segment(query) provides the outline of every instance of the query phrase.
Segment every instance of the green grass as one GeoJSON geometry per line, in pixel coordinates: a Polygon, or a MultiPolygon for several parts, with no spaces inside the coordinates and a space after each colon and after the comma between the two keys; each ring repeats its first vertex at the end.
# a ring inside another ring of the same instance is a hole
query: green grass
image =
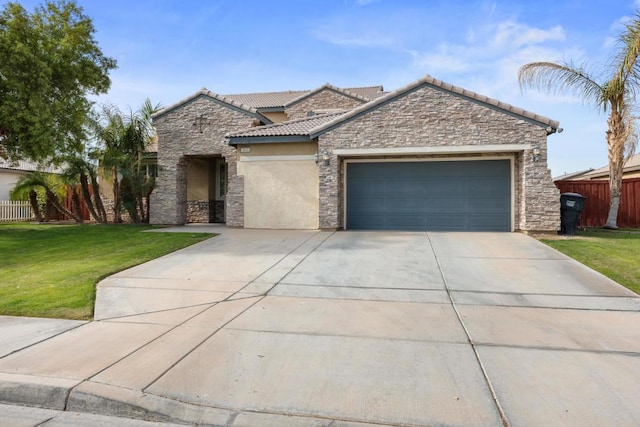
{"type": "Polygon", "coordinates": [[[602,230],[598,231],[580,231],[576,237],[561,239],[545,239],[543,236],[540,240],[546,244],[575,259],[623,285],[636,293],[640,293],[640,233],[612,232],[602,230]]]}
{"type": "Polygon", "coordinates": [[[2,223],[0,227],[0,314],[7,315],[77,319],[92,319],[95,296],[95,286],[99,280],[109,275],[201,241],[213,236],[205,233],[147,233],[141,232],[154,227],[148,226],[118,225],[39,225],[2,223]]]}

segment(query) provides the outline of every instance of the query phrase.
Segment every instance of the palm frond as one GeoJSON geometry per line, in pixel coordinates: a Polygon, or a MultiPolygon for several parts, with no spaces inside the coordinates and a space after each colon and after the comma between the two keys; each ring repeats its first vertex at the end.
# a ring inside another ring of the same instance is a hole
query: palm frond
{"type": "Polygon", "coordinates": [[[620,79],[624,81],[632,80],[634,84],[629,85],[631,90],[635,90],[638,83],[640,83],[640,65],[638,60],[640,56],[640,11],[636,16],[636,18],[631,20],[625,25],[625,29],[618,38],[619,51],[615,61],[614,66],[618,73],[620,79]]]}
{"type": "Polygon", "coordinates": [[[66,186],[64,183],[62,178],[57,175],[43,173],[38,171],[34,171],[29,173],[16,182],[11,192],[11,196],[12,200],[26,200],[30,191],[40,189],[49,190],[59,198],[66,196],[66,186]]]}
{"type": "Polygon", "coordinates": [[[587,102],[593,102],[606,109],[606,103],[603,98],[603,87],[592,77],[581,68],[574,67],[570,64],[557,63],[551,62],[536,62],[526,64],[521,67],[518,73],[518,79],[521,89],[526,88],[535,88],[553,94],[568,94],[576,96],[587,102]]]}
{"type": "Polygon", "coordinates": [[[18,180],[15,184],[10,193],[10,199],[15,201],[20,200],[29,200],[29,193],[34,190],[45,185],[44,175],[40,172],[35,171],[28,174],[18,180]]]}

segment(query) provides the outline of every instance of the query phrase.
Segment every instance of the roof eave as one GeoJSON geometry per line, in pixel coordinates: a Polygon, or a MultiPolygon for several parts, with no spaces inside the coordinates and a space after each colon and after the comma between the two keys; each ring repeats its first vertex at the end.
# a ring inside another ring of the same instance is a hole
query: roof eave
{"type": "Polygon", "coordinates": [[[280,112],[285,112],[285,110],[284,106],[272,106],[268,107],[256,107],[256,110],[260,113],[280,112]]]}
{"type": "Polygon", "coordinates": [[[255,144],[284,143],[309,142],[313,140],[309,135],[285,135],[281,136],[251,136],[227,137],[228,141],[228,145],[236,147],[239,145],[244,144],[248,145],[255,144]]]}
{"type": "Polygon", "coordinates": [[[239,112],[255,118],[266,124],[274,123],[272,121],[257,110],[227,99],[204,88],[194,94],[182,100],[151,115],[152,120],[158,119],[173,111],[194,101],[202,97],[206,98],[239,112]]]}

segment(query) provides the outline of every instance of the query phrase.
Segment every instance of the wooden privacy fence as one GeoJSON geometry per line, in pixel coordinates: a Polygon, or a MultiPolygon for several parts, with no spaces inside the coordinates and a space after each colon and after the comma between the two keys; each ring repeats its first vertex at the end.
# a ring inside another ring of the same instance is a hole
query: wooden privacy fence
{"type": "Polygon", "coordinates": [[[27,221],[32,219],[33,215],[31,207],[29,201],[10,201],[0,200],[0,222],[19,221],[27,221]]]}
{"type": "MultiPolygon", "coordinates": [[[[80,197],[80,206],[81,210],[80,215],[84,221],[89,221],[91,218],[90,213],[87,208],[79,185],[75,187],[80,197]]],[[[72,194],[73,190],[69,185],[67,188],[66,196],[61,201],[62,206],[69,211],[73,212],[72,194]]],[[[54,209],[51,213],[50,220],[61,221],[67,221],[72,219],[67,216],[61,213],[54,209]]],[[[89,193],[92,193],[91,188],[89,193]]]]}
{"type": "MultiPolygon", "coordinates": [[[[554,182],[561,193],[571,192],[580,194],[586,197],[584,210],[582,213],[579,226],[598,227],[603,226],[606,222],[609,209],[610,198],[608,181],[578,180],[574,181],[568,180],[554,182]]],[[[623,179],[621,201],[617,221],[618,227],[640,227],[640,178],[623,179]]]]}

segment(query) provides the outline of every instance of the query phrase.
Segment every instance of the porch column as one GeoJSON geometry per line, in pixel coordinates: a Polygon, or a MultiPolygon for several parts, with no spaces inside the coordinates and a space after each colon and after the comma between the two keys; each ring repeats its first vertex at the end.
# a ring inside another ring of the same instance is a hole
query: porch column
{"type": "Polygon", "coordinates": [[[156,187],[150,197],[150,224],[184,225],[186,221],[187,200],[187,185],[186,160],[182,156],[175,164],[162,164],[159,160],[159,167],[158,176],[156,180],[156,187]]]}

